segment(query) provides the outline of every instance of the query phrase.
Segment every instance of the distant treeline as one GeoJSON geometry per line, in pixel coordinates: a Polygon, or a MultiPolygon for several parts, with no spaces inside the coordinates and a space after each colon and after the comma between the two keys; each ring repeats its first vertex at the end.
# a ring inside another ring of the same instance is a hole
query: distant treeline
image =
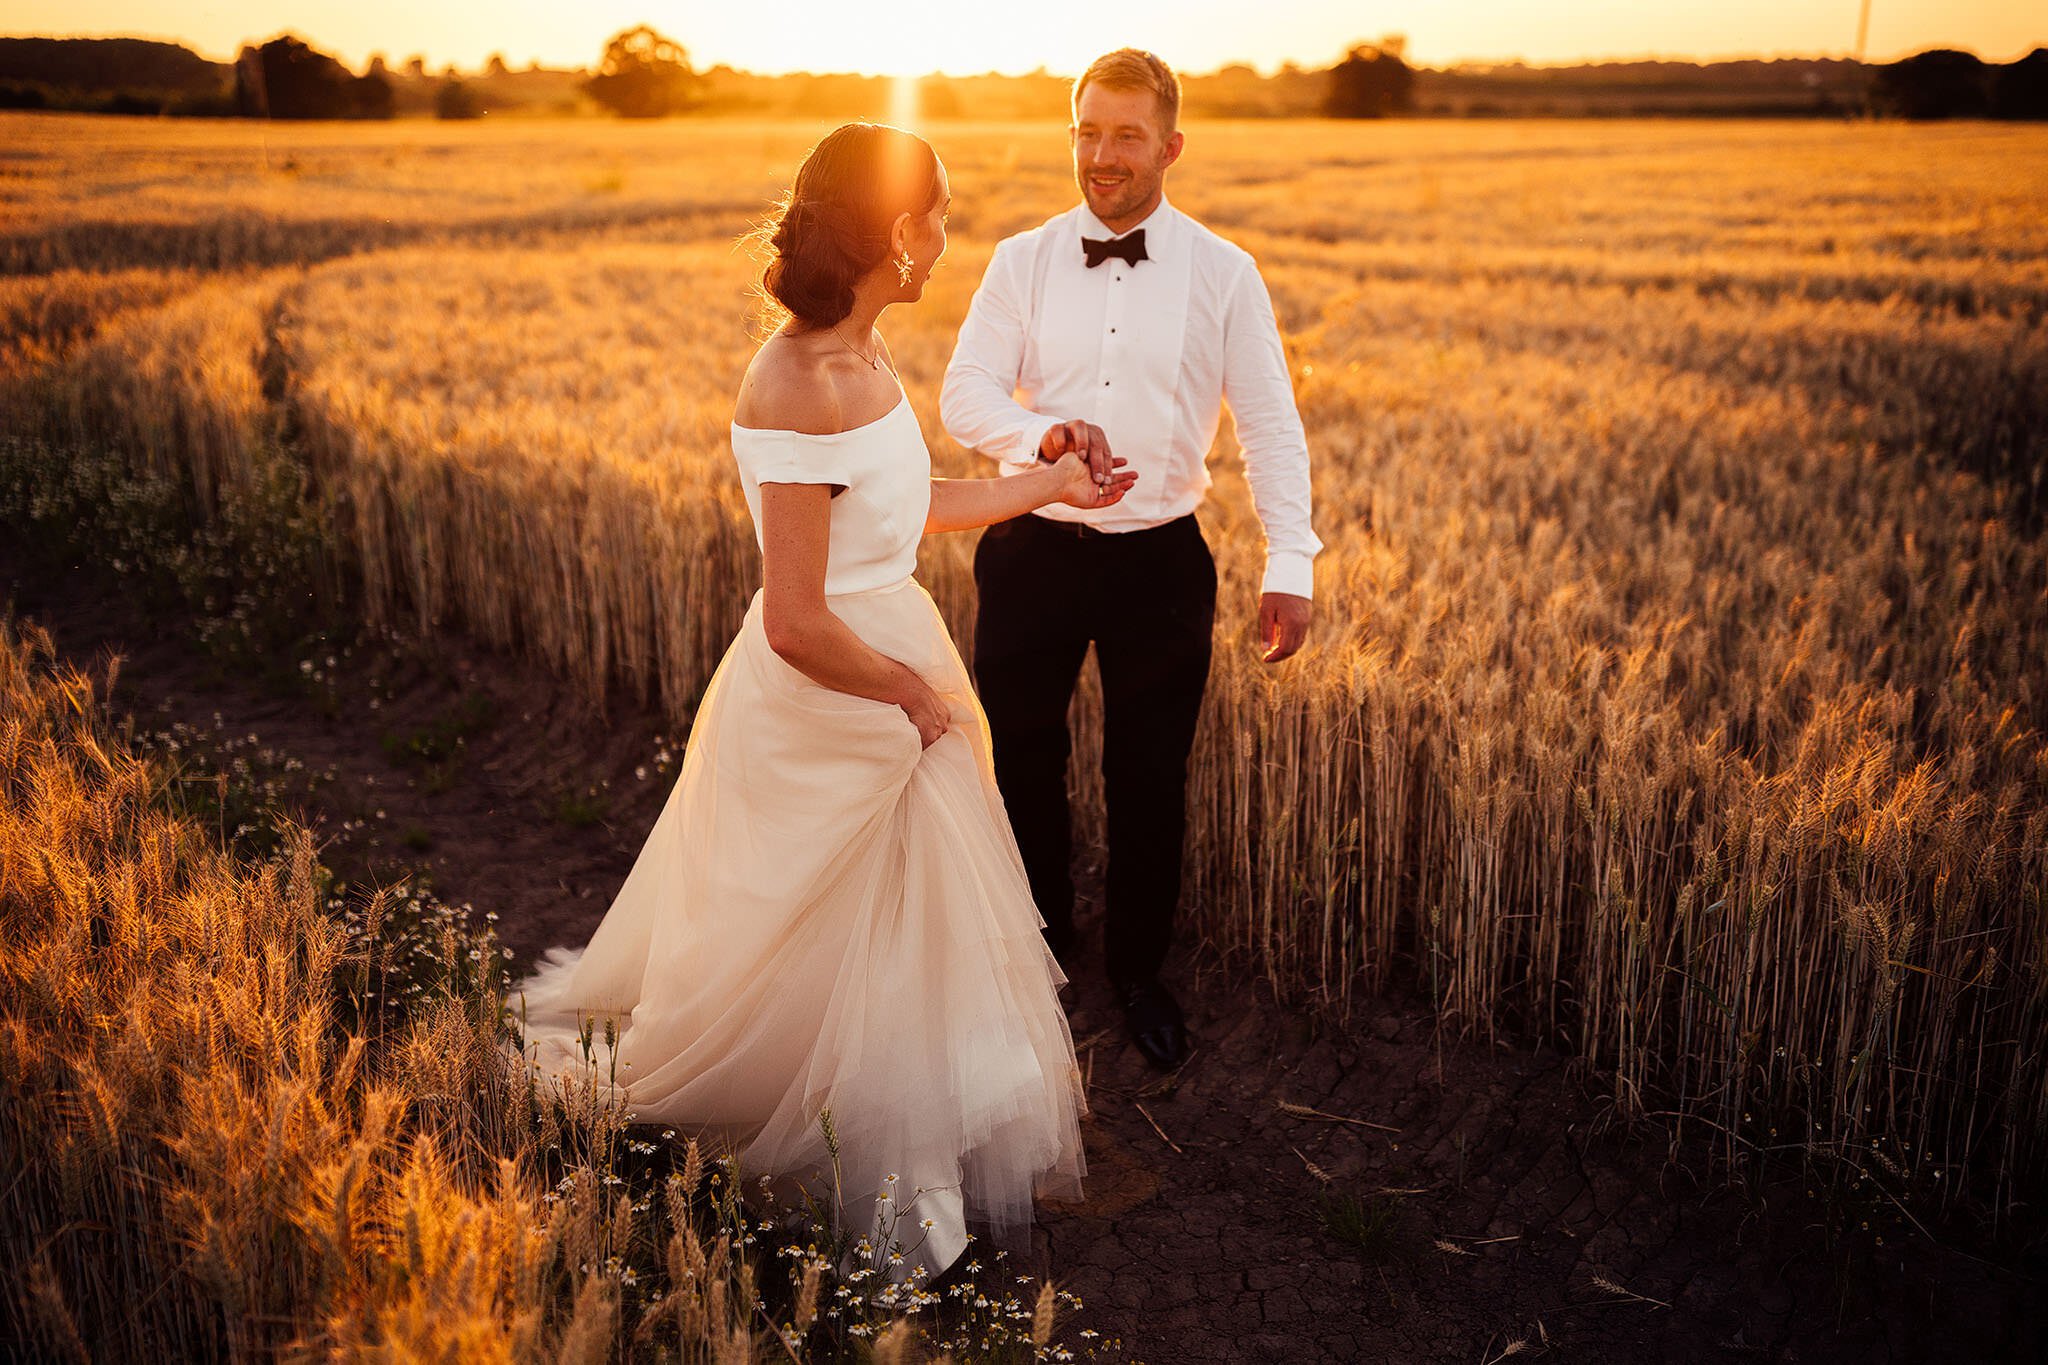
{"type": "Polygon", "coordinates": [[[0,106],[18,108],[51,108],[120,113],[233,114],[231,67],[206,60],[182,45],[139,39],[58,39],[54,38],[0,38],[0,106]]]}
{"type": "MultiPolygon", "coordinates": [[[[212,63],[182,45],[138,39],[0,38],[0,107],[148,114],[297,118],[467,117],[618,113],[885,118],[897,105],[891,78],[841,74],[760,75],[723,66],[692,69],[682,48],[647,28],[613,38],[596,69],[512,68],[496,56],[480,71],[429,70],[420,58],[392,68],[379,56],[359,75],[289,34],[245,49],[232,62],[212,63]]],[[[1184,78],[1184,111],[1194,117],[1437,116],[1839,116],[1863,113],[1910,118],[2048,119],[2048,48],[2009,64],[1988,64],[1967,53],[1937,49],[1882,66],[1830,58],[1707,63],[1629,62],[1560,67],[1410,68],[1398,37],[1358,46],[1333,68],[1286,66],[1269,76],[1242,64],[1184,78]]],[[[918,81],[919,114],[928,119],[1030,119],[1065,110],[1069,80],[1042,70],[1022,76],[925,77],[918,81]]]]}

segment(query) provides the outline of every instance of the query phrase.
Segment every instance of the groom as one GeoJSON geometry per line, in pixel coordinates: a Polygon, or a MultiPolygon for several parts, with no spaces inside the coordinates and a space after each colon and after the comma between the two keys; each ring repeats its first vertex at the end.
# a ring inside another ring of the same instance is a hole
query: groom
{"type": "Polygon", "coordinates": [[[1152,1064],[1171,1069],[1186,1061],[1188,1045],[1181,1007],[1160,981],[1180,891],[1187,766],[1210,662],[1216,583],[1214,563],[1195,515],[1210,482],[1205,460],[1228,398],[1267,552],[1258,618],[1262,659],[1277,664],[1301,647],[1311,621],[1312,559],[1322,545],[1311,529],[1308,452],[1269,295],[1251,256],[1165,201],[1164,174],[1182,152],[1179,80],[1154,54],[1126,48],[1098,58],[1073,86],[1070,143],[1082,204],[999,243],[971,304],[943,383],[940,418],[951,437],[1019,472],[1077,446],[1106,468],[1111,447],[1140,478],[1120,504],[1093,512],[1055,506],[988,528],[976,549],[975,681],[991,726],[996,773],[1052,950],[1064,963],[1073,945],[1067,710],[1088,645],[1095,645],[1105,704],[1103,764],[1108,830],[1105,967],[1136,1043],[1152,1064]]]}

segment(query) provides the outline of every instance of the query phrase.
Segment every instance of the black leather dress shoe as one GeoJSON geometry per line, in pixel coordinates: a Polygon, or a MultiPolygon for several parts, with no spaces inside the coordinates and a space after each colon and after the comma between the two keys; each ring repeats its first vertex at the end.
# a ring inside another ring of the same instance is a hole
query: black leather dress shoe
{"type": "Polygon", "coordinates": [[[1189,1046],[1182,1011],[1176,1000],[1156,978],[1117,984],[1115,993],[1122,1008],[1127,1027],[1138,1048],[1153,1066],[1172,1071],[1188,1060],[1189,1046]]]}

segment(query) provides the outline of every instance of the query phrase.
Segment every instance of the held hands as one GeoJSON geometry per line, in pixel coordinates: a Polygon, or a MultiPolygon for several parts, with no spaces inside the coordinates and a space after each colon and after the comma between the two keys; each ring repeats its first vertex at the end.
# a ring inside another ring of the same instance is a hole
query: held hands
{"type": "Polygon", "coordinates": [[[1060,476],[1058,501],[1083,509],[1105,508],[1119,501],[1138,478],[1136,471],[1121,471],[1128,461],[1112,456],[1105,432],[1098,426],[1077,418],[1049,428],[1039,446],[1039,459],[1051,465],[1060,476]]]}
{"type": "Polygon", "coordinates": [[[1087,461],[1098,478],[1106,479],[1113,470],[1109,442],[1102,428],[1083,419],[1072,419],[1050,427],[1040,441],[1038,457],[1046,463],[1056,463],[1060,457],[1070,451],[1078,453],[1087,461]]]}
{"type": "Polygon", "coordinates": [[[1058,479],[1058,501],[1083,509],[1107,507],[1120,501],[1138,477],[1137,472],[1119,469],[1127,462],[1119,458],[1110,461],[1114,471],[1105,476],[1097,474],[1093,466],[1077,452],[1068,451],[1052,467],[1058,479]]]}

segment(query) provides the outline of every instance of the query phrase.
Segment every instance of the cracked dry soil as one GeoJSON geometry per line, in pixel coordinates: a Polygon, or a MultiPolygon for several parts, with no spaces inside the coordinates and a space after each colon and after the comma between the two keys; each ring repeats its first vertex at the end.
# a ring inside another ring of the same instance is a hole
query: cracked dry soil
{"type": "MultiPolygon", "coordinates": [[[[2045,1358],[2041,1282],[1891,1224],[1830,1237],[1796,1170],[1742,1192],[1708,1175],[1708,1152],[1655,1126],[1608,1122],[1595,1077],[1552,1049],[1461,1040],[1439,1031],[1425,1002],[1394,997],[1368,1002],[1342,1025],[1290,1007],[1183,933],[1165,972],[1187,1011],[1196,1052],[1175,1077],[1152,1071],[1126,1038],[1100,972],[1099,899],[1089,890],[1064,998],[1089,1087],[1087,1201],[1041,1205],[1030,1272],[1051,1276],[1083,1301],[1059,1336],[1092,1327],[1144,1362],[1491,1362],[1508,1357],[1623,1362],[2030,1361],[2045,1358]]],[[[604,715],[531,667],[456,640],[434,652],[355,644],[324,712],[293,687],[232,675],[194,652],[183,626],[146,615],[119,586],[82,567],[61,571],[0,549],[0,594],[51,632],[63,657],[102,678],[108,653],[124,656],[112,708],[144,727],[219,725],[336,776],[301,803],[331,866],[352,880],[425,872],[442,899],[497,910],[500,936],[522,969],[550,944],[581,942],[600,920],[675,778],[637,775],[666,727],[659,715],[615,691],[604,715]],[[482,693],[498,719],[469,738],[452,781],[432,784],[387,756],[383,736],[431,724],[482,693]],[[596,787],[608,796],[594,824],[564,820],[561,794],[596,787]]]]}

